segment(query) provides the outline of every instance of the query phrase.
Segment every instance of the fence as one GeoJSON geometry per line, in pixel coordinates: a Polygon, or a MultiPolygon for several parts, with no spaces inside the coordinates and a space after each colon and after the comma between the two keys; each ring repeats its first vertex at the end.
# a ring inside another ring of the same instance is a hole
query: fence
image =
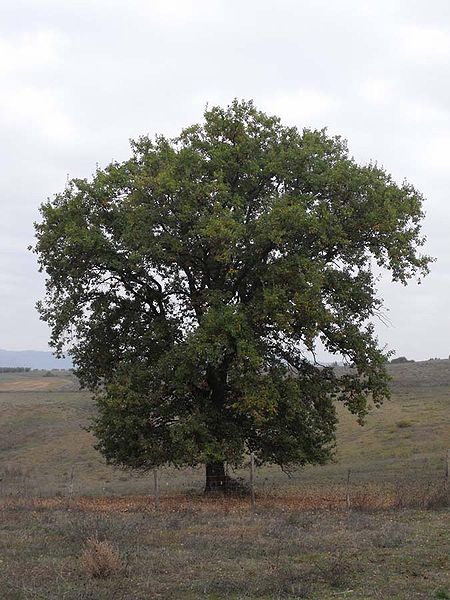
{"type": "MultiPolygon", "coordinates": [[[[416,473],[410,472],[400,479],[397,472],[395,478],[371,478],[367,471],[348,468],[332,480],[315,481],[307,478],[304,472],[300,472],[283,481],[278,473],[256,468],[254,456],[250,456],[243,468],[237,471],[228,466],[227,471],[233,480],[237,480],[239,485],[231,489],[228,497],[229,503],[242,508],[246,506],[254,509],[279,506],[303,509],[323,508],[352,510],[402,508],[421,508],[426,509],[439,508],[450,505],[450,448],[445,454],[445,465],[443,470],[432,478],[424,469],[416,473]]],[[[74,465],[59,479],[55,479],[52,485],[36,479],[31,472],[25,472],[16,467],[12,466],[0,472],[0,496],[12,498],[43,498],[47,497],[73,499],[84,497],[103,499],[126,498],[158,509],[181,502],[186,505],[201,502],[213,504],[218,498],[206,498],[202,493],[204,487],[203,470],[178,471],[172,470],[154,470],[152,476],[138,476],[120,471],[114,471],[114,477],[94,486],[88,484],[84,473],[74,465]]]]}

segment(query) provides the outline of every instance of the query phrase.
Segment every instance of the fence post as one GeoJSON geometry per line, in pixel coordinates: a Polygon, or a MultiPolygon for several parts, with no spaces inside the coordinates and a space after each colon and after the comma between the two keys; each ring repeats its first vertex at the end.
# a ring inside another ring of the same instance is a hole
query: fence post
{"type": "Polygon", "coordinates": [[[251,501],[252,509],[254,510],[256,506],[255,495],[254,484],[255,464],[254,459],[254,455],[255,454],[251,453],[250,460],[250,483],[251,497],[251,501]]]}
{"type": "Polygon", "coordinates": [[[154,481],[154,491],[155,505],[157,509],[159,509],[160,503],[160,499],[159,478],[159,474],[157,469],[153,469],[154,481]]]}
{"type": "Polygon", "coordinates": [[[450,499],[450,449],[447,449],[446,464],[445,486],[445,488],[447,492],[447,500],[449,503],[450,499]]]}
{"type": "Polygon", "coordinates": [[[72,498],[74,491],[74,466],[72,465],[70,473],[70,477],[68,487],[69,497],[72,498]]]}
{"type": "Polygon", "coordinates": [[[350,509],[350,481],[351,469],[348,469],[347,475],[346,492],[346,503],[347,509],[350,509]]]}

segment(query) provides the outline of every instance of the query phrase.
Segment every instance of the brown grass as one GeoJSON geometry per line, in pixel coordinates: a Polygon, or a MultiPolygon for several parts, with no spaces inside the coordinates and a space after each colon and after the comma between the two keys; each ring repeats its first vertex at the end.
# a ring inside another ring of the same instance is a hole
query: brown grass
{"type": "Polygon", "coordinates": [[[90,499],[76,499],[66,503],[61,499],[36,499],[28,504],[1,507],[0,558],[0,598],[7,600],[132,600],[168,599],[293,600],[301,598],[324,600],[347,597],[357,600],[430,600],[448,593],[449,567],[448,511],[393,510],[299,509],[276,502],[274,497],[264,499],[266,506],[258,505],[256,512],[238,500],[213,501],[179,496],[164,500],[159,511],[142,498],[131,498],[132,506],[127,508],[124,499],[109,499],[108,503],[90,499]],[[436,590],[444,591],[437,597],[436,590]]]}
{"type": "MultiPolygon", "coordinates": [[[[103,513],[121,513],[147,511],[160,511],[161,514],[182,511],[224,513],[241,513],[251,509],[249,498],[229,497],[215,497],[199,494],[172,493],[161,497],[159,509],[156,507],[154,499],[151,495],[132,495],[120,497],[114,496],[46,497],[0,496],[0,508],[18,508],[51,509],[68,508],[79,511],[103,513]]],[[[381,511],[403,509],[439,510],[449,506],[449,495],[443,479],[417,482],[406,481],[395,484],[367,483],[350,486],[350,509],[362,511],[381,511]]],[[[257,510],[276,510],[282,507],[284,511],[339,510],[347,511],[346,485],[309,485],[297,490],[259,491],[256,500],[257,510]]]]}
{"type": "Polygon", "coordinates": [[[89,576],[94,578],[105,579],[119,574],[123,567],[122,561],[116,548],[107,540],[100,540],[96,537],[89,537],[86,541],[83,548],[81,559],[84,569],[89,576]]]}
{"type": "MultiPolygon", "coordinates": [[[[348,468],[352,471],[351,484],[390,482],[395,485],[400,476],[414,481],[425,477],[436,478],[444,476],[446,451],[450,444],[449,397],[450,381],[450,360],[390,366],[394,378],[392,399],[381,408],[371,410],[365,426],[360,427],[346,409],[338,406],[339,424],[336,462],[325,466],[312,466],[293,473],[290,480],[276,467],[258,467],[256,474],[257,491],[261,494],[270,491],[299,495],[305,494],[305,505],[309,502],[309,486],[339,486],[345,481],[348,468]]],[[[4,477],[1,494],[66,495],[73,489],[73,495],[118,496],[148,494],[152,489],[152,478],[144,474],[131,474],[108,466],[93,448],[95,441],[82,427],[87,425],[95,410],[90,394],[73,391],[13,391],[0,393],[0,478],[4,477]],[[3,476],[9,465],[26,473],[26,477],[3,476]]],[[[192,490],[200,491],[204,485],[204,469],[165,469],[160,472],[161,494],[166,495],[192,490]]],[[[39,378],[43,385],[57,385],[69,377],[65,374],[44,378],[33,373],[21,377],[0,376],[0,386],[10,386],[13,380],[22,387],[38,385],[39,378]]],[[[337,505],[338,499],[330,499],[328,490],[320,506],[337,505]]],[[[248,468],[231,473],[236,477],[249,478],[248,468]]],[[[337,490],[339,498],[346,497],[337,490]]]]}
{"type": "Polygon", "coordinates": [[[21,391],[25,392],[36,391],[57,391],[62,390],[70,386],[73,386],[73,381],[67,378],[56,377],[52,378],[37,377],[31,378],[29,380],[23,379],[0,381],[0,392],[12,392],[21,391]]]}
{"type": "MultiPolygon", "coordinates": [[[[214,498],[202,496],[203,470],[162,470],[160,508],[153,503],[151,477],[126,473],[107,467],[93,449],[93,438],[79,427],[87,424],[94,410],[89,394],[72,391],[17,391],[0,393],[0,600],[148,600],[152,598],[176,599],[291,599],[331,600],[339,596],[362,600],[450,598],[448,518],[448,492],[444,486],[446,449],[450,446],[449,400],[450,360],[393,366],[393,399],[378,410],[371,411],[364,429],[340,406],[337,462],[323,467],[311,467],[295,473],[290,480],[276,468],[257,469],[256,510],[252,511],[249,498],[214,498]],[[346,475],[350,467],[350,510],[346,502],[346,475]]],[[[0,377],[0,383],[7,385],[15,378],[0,377]]],[[[61,383],[54,378],[45,378],[44,384],[61,383]]],[[[248,479],[248,469],[234,474],[248,479]]]]}

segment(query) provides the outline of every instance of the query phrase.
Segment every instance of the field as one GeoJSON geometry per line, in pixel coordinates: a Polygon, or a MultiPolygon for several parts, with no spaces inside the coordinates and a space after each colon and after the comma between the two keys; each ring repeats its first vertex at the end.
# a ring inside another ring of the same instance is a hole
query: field
{"type": "MultiPolygon", "coordinates": [[[[89,394],[78,391],[76,382],[69,373],[0,374],[0,598],[7,600],[50,599],[79,600],[173,598],[244,598],[381,599],[450,598],[450,517],[444,481],[447,449],[450,445],[450,360],[391,366],[393,399],[370,413],[366,426],[361,428],[350,415],[341,410],[336,463],[323,467],[311,467],[295,473],[289,478],[274,467],[257,470],[257,503],[253,512],[247,498],[216,500],[201,496],[203,472],[195,470],[161,472],[161,507],[154,506],[152,477],[140,476],[107,467],[93,448],[93,440],[85,428],[94,409],[89,394]]],[[[245,468],[234,475],[249,479],[245,468]]]]}

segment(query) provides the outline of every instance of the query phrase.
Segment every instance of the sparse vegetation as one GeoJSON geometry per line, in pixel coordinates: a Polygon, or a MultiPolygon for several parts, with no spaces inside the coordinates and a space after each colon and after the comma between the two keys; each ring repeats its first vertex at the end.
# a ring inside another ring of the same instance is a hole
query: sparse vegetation
{"type": "Polygon", "coordinates": [[[188,502],[179,496],[156,512],[149,502],[138,507],[119,503],[74,505],[60,500],[59,506],[41,503],[1,505],[2,518],[0,586],[4,600],[28,600],[36,598],[51,600],[89,598],[100,600],[166,598],[196,600],[240,599],[257,600],[308,598],[314,600],[332,600],[350,589],[355,600],[383,600],[390,598],[409,600],[440,598],[448,586],[448,564],[449,542],[446,532],[449,512],[439,511],[424,512],[415,510],[360,512],[341,510],[300,509],[271,502],[252,513],[242,500],[213,501],[198,497],[188,502]]]}
{"type": "MultiPolygon", "coordinates": [[[[94,409],[89,394],[79,391],[66,372],[45,380],[41,372],[0,375],[0,408],[3,417],[0,423],[0,587],[2,600],[147,600],[151,598],[261,600],[305,598],[323,600],[349,597],[355,600],[415,600],[446,599],[449,587],[448,495],[444,485],[445,452],[450,436],[448,417],[450,377],[450,361],[391,365],[393,399],[369,415],[364,431],[342,410],[338,434],[338,463],[292,473],[291,480],[273,468],[258,469],[256,513],[250,509],[248,498],[209,499],[202,496],[202,473],[167,470],[161,473],[161,506],[155,511],[151,479],[108,468],[92,449],[93,439],[80,425],[87,422],[94,409]],[[349,465],[353,469],[350,484],[350,511],[346,507],[346,475],[349,465]],[[402,420],[413,423],[411,427],[397,427],[402,420]],[[69,493],[72,475],[73,493],[69,493]]],[[[234,475],[247,478],[247,471],[238,471],[234,475]]]]}
{"type": "Polygon", "coordinates": [[[435,599],[446,600],[450,600],[450,592],[448,588],[442,588],[435,591],[433,598],[435,599]]]}
{"type": "Polygon", "coordinates": [[[408,420],[400,420],[396,422],[396,424],[397,428],[401,429],[408,428],[412,426],[412,422],[408,420]]]}
{"type": "Polygon", "coordinates": [[[400,356],[400,357],[395,358],[390,361],[391,364],[404,364],[410,362],[415,362],[409,360],[405,357],[404,356],[400,356]]]}

